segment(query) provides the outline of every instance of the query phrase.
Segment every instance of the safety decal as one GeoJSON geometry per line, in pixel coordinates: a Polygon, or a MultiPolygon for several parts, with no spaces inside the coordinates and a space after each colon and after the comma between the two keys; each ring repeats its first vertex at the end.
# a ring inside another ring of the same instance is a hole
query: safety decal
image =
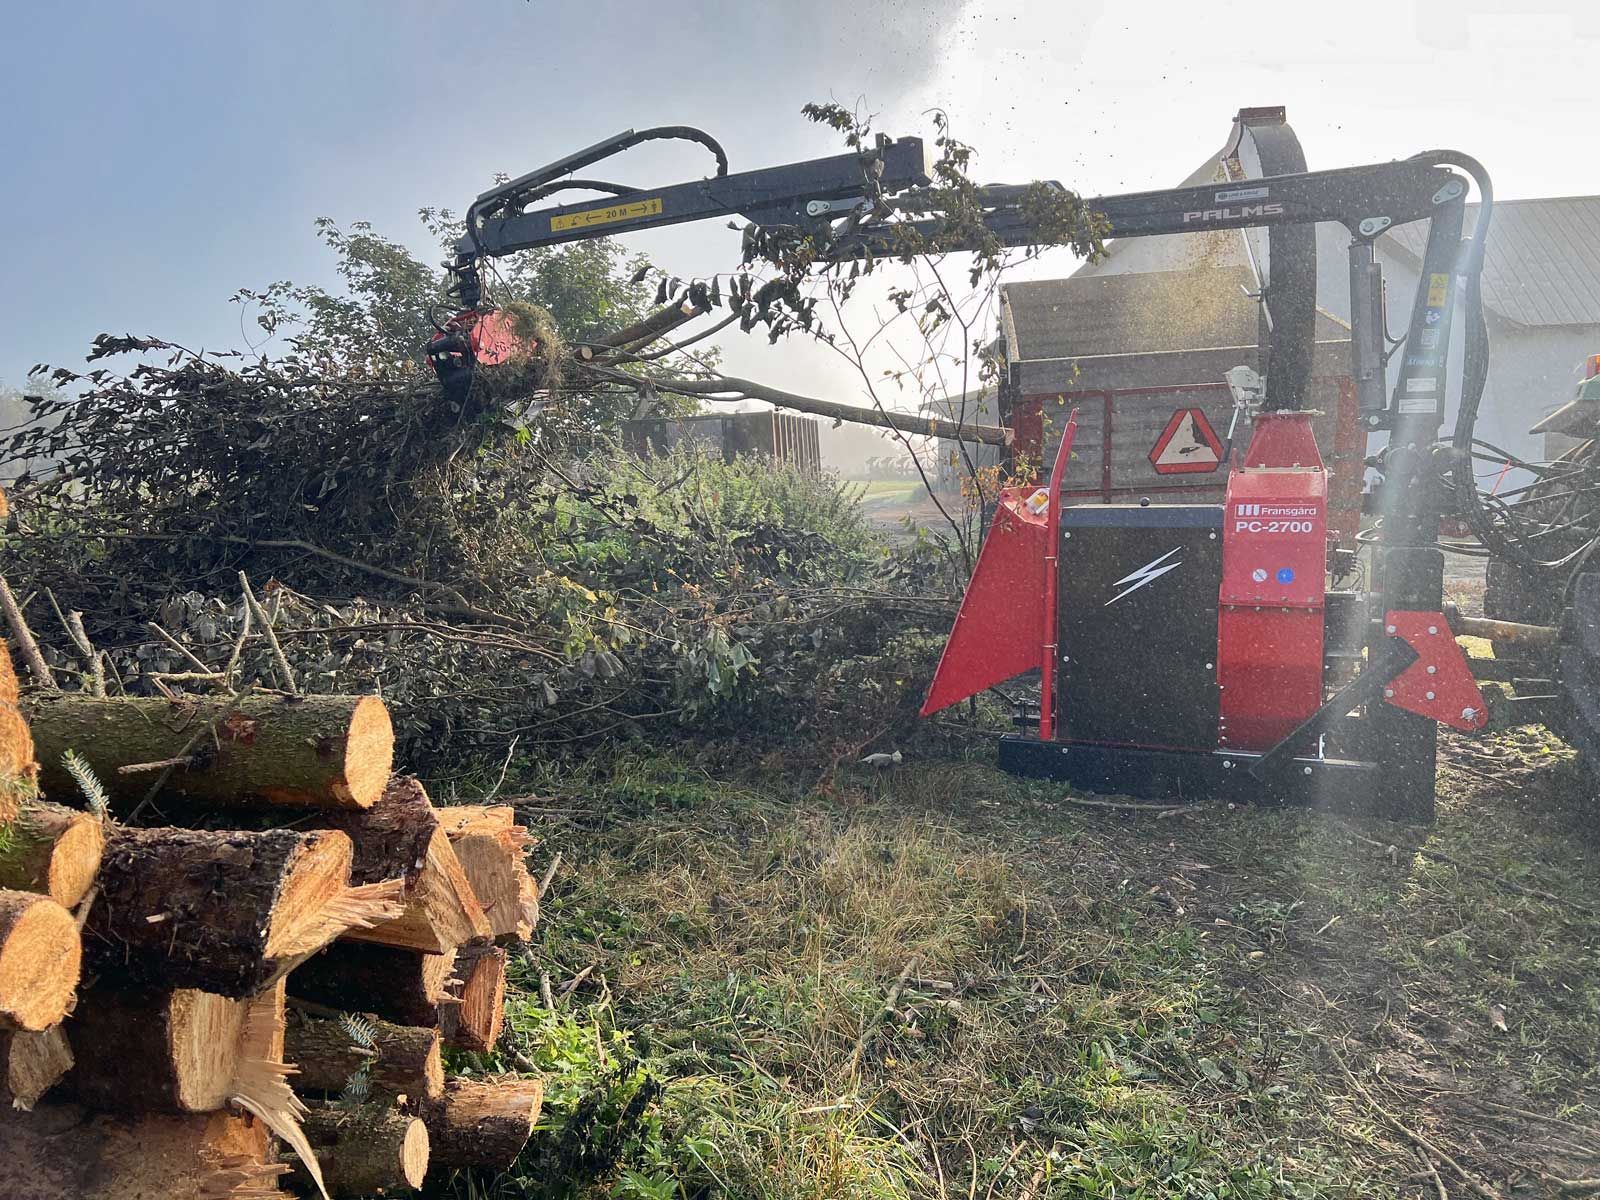
{"type": "Polygon", "coordinates": [[[615,204],[604,207],[555,216],[551,217],[551,232],[559,232],[660,214],[662,210],[662,201],[658,197],[615,204]]]}
{"type": "Polygon", "coordinates": [[[1192,407],[1177,409],[1167,423],[1148,456],[1155,471],[1161,474],[1202,473],[1216,471],[1222,462],[1222,445],[1202,409],[1192,407]]]}

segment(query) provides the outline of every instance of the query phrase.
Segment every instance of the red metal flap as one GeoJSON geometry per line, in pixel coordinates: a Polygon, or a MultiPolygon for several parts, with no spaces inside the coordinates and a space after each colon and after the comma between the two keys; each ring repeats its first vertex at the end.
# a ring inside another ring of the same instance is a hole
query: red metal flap
{"type": "Polygon", "coordinates": [[[1044,631],[1043,570],[1048,538],[1042,503],[1034,511],[1027,500],[1042,488],[1005,488],[920,715],[927,716],[1039,665],[1044,631]]]}
{"type": "Polygon", "coordinates": [[[1419,659],[1385,688],[1386,702],[1459,730],[1474,731],[1483,728],[1488,721],[1487,706],[1461,648],[1451,632],[1444,616],[1439,612],[1391,610],[1385,616],[1386,634],[1401,638],[1417,652],[1419,659]]]}

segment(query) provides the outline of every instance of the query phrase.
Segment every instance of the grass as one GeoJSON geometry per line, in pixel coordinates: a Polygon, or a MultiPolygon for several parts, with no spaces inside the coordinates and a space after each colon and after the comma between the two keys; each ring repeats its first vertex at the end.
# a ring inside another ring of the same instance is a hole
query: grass
{"type": "Polygon", "coordinates": [[[842,776],[822,795],[811,773],[769,761],[760,770],[645,757],[567,779],[561,796],[532,806],[533,822],[570,865],[546,899],[541,942],[523,958],[504,1062],[536,1065],[551,1081],[544,1127],[515,1173],[472,1190],[498,1196],[864,1198],[1383,1197],[1434,1193],[1428,1164],[1458,1196],[1470,1187],[1436,1152],[1422,1160],[1416,1134],[1503,1197],[1560,1193],[1548,1179],[1600,1175],[1600,915],[1600,837],[1565,752],[1535,731],[1451,746],[1436,826],[1415,829],[1312,812],[1203,806],[1167,817],[1076,807],[1059,787],[1015,781],[977,759],[912,760],[887,776],[842,776]],[[536,1002],[539,971],[561,985],[589,971],[553,1013],[536,1002]]]}

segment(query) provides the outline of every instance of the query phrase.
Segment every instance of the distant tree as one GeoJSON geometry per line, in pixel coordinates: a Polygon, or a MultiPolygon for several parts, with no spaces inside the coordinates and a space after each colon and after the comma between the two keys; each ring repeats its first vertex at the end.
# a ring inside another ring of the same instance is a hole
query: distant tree
{"type": "MultiPolygon", "coordinates": [[[[240,289],[234,301],[250,306],[256,324],[269,336],[286,335],[290,345],[306,359],[336,364],[344,371],[379,374],[407,364],[424,367],[424,348],[435,327],[459,307],[446,292],[447,273],[418,259],[409,248],[375,231],[367,221],[342,227],[328,217],[315,222],[319,237],[334,252],[345,289],[336,293],[321,286],[279,281],[261,289],[240,289]]],[[[604,239],[524,253],[488,266],[486,289],[496,303],[522,302],[547,310],[564,339],[580,340],[640,321],[650,309],[651,290],[633,281],[646,263],[642,257],[628,255],[616,242],[604,239]]],[[[449,256],[462,226],[449,210],[422,209],[421,220],[449,256]]]]}

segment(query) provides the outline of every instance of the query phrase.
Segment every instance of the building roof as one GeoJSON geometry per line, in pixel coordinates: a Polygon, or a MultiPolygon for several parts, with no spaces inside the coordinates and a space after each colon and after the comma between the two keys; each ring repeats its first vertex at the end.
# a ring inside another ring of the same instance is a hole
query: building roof
{"type": "MultiPolygon", "coordinates": [[[[1482,281],[1485,306],[1525,326],[1600,325],[1600,196],[1575,196],[1496,202],[1487,244],[1482,281]]],[[[1418,222],[1391,229],[1382,239],[1399,247],[1414,261],[1419,261],[1427,238],[1427,224],[1418,222]]],[[[1468,232],[1474,227],[1478,206],[1470,203],[1465,227],[1468,232]]]]}
{"type": "MultiPolygon", "coordinates": [[[[1204,265],[1181,270],[1090,276],[1079,275],[1064,279],[1008,283],[1002,286],[1002,329],[1010,362],[1252,346],[1259,340],[1257,305],[1248,293],[1254,290],[1254,277],[1248,267],[1204,265]]],[[[1319,311],[1316,336],[1324,341],[1348,338],[1347,329],[1319,311]]]]}

